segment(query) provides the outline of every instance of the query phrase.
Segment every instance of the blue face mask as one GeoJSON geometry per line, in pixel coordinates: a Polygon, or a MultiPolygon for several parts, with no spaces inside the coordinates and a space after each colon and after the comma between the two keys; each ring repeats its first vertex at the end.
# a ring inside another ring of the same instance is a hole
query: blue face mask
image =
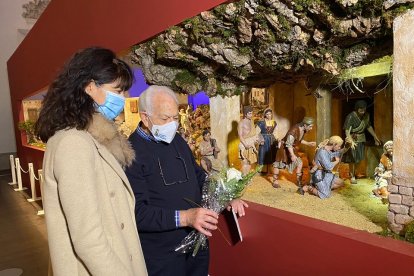
{"type": "Polygon", "coordinates": [[[125,99],[123,96],[107,90],[104,90],[106,93],[105,103],[101,105],[97,105],[97,110],[102,114],[109,120],[113,120],[121,113],[124,108],[125,103],[125,99]]]}

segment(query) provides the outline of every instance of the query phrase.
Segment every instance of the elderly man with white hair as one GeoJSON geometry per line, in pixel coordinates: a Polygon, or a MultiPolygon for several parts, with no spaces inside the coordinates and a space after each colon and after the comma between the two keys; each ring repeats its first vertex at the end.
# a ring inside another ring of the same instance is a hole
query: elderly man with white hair
{"type": "MultiPolygon", "coordinates": [[[[191,253],[186,254],[174,251],[186,235],[194,228],[207,236],[211,236],[213,230],[217,229],[218,214],[211,210],[198,207],[201,201],[201,190],[207,174],[197,164],[188,145],[180,135],[176,135],[179,117],[178,104],[174,92],[167,87],[161,86],[151,86],[141,94],[139,102],[139,111],[141,119],[136,131],[128,138],[136,153],[136,159],[126,171],[136,198],[136,222],[149,275],[208,275],[209,254],[208,250],[200,250],[196,256],[192,258],[191,253]]],[[[237,200],[232,203],[233,210],[240,215],[244,215],[244,202],[237,200]]]]}

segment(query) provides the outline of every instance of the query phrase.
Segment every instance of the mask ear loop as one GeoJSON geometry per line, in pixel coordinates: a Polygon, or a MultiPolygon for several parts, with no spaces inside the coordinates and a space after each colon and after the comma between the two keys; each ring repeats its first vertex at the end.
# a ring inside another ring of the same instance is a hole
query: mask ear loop
{"type": "Polygon", "coordinates": [[[141,112],[144,113],[147,117],[147,118],[149,121],[149,123],[150,121],[153,126],[154,124],[150,118],[150,115],[145,111],[146,112],[141,112]]]}
{"type": "Polygon", "coordinates": [[[155,125],[154,124],[150,118],[150,115],[147,113],[145,113],[148,119],[151,123],[151,124],[155,125]]]}
{"type": "Polygon", "coordinates": [[[98,87],[102,86],[101,85],[99,82],[93,79],[91,79],[91,83],[92,82],[98,87]]]}

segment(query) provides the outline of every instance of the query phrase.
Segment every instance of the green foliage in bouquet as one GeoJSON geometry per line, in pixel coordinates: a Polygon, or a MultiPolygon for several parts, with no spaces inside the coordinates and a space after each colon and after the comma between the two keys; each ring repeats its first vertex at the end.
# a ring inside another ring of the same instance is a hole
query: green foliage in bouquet
{"type": "Polygon", "coordinates": [[[232,200],[236,198],[240,198],[242,195],[244,190],[249,183],[252,179],[262,168],[262,166],[257,166],[255,170],[253,170],[243,177],[240,172],[233,168],[223,168],[220,172],[211,175],[208,187],[208,194],[215,194],[216,198],[220,205],[226,205],[232,200]],[[222,187],[218,186],[222,185],[222,187]]]}

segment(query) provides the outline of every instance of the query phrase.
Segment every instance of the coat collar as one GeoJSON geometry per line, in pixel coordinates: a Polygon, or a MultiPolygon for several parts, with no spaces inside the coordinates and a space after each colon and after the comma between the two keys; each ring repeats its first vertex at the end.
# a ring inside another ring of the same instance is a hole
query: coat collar
{"type": "Polygon", "coordinates": [[[116,124],[112,121],[107,120],[107,119],[98,113],[95,113],[91,121],[88,126],[87,130],[92,136],[97,141],[107,149],[115,158],[123,168],[131,165],[135,157],[135,153],[131,146],[126,137],[119,132],[116,124]]]}
{"type": "Polygon", "coordinates": [[[128,180],[123,169],[131,164],[135,158],[135,154],[130,144],[124,135],[118,132],[117,127],[114,122],[108,120],[99,114],[94,114],[91,122],[89,125],[87,130],[93,138],[93,141],[100,155],[111,167],[119,176],[123,180],[124,184],[131,195],[134,194],[131,188],[128,180]]]}

